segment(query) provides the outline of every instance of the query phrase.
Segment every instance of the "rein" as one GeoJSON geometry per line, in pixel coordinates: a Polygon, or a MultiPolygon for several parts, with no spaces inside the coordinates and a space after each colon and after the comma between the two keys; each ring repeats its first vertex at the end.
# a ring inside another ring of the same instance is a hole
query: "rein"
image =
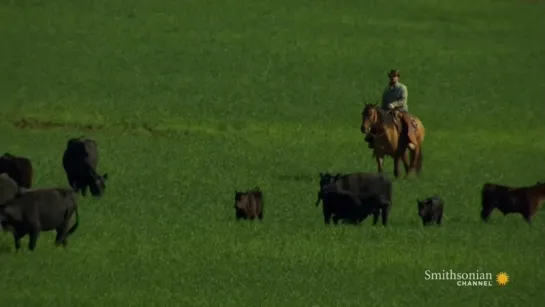
{"type": "Polygon", "coordinates": [[[386,132],[383,128],[383,132],[379,134],[375,134],[370,132],[366,134],[369,135],[375,138],[382,136],[386,134],[386,132]]]}
{"type": "MultiPolygon", "coordinates": [[[[366,134],[369,135],[375,138],[380,137],[386,134],[386,129],[385,129],[382,127],[383,132],[379,134],[376,134],[369,132],[366,134]]],[[[384,126],[384,119],[382,120],[383,124],[380,124],[378,119],[378,115],[377,114],[377,119],[373,126],[384,126]]],[[[386,114],[387,115],[394,116],[392,112],[392,111],[389,110],[385,112],[386,114]]],[[[381,111],[377,110],[377,113],[381,111]]],[[[394,120],[393,117],[392,120],[394,120]]]]}

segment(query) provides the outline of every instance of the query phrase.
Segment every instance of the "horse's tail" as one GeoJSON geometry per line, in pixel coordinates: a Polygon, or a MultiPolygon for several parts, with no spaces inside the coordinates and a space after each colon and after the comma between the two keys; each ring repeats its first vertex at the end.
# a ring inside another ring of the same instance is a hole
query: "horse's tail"
{"type": "Polygon", "coordinates": [[[418,174],[420,174],[422,169],[423,163],[423,152],[422,148],[420,148],[419,153],[417,157],[416,164],[416,170],[418,174]]]}

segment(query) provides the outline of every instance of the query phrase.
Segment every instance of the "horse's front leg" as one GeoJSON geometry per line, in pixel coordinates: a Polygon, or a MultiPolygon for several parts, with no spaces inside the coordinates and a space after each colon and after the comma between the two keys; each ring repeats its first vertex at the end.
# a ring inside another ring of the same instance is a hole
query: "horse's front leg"
{"type": "Polygon", "coordinates": [[[383,170],[383,164],[384,158],[383,156],[375,155],[376,162],[377,164],[378,172],[382,172],[383,170]]]}
{"type": "Polygon", "coordinates": [[[394,177],[397,178],[399,177],[399,163],[401,159],[401,158],[399,154],[395,154],[393,158],[394,162],[394,177]]]}

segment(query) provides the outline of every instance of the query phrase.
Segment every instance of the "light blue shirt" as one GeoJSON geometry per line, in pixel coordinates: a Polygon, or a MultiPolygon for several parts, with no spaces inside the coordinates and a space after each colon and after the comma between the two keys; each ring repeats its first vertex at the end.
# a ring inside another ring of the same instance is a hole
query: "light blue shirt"
{"type": "Polygon", "coordinates": [[[399,82],[393,85],[388,84],[386,88],[383,93],[382,104],[382,108],[388,110],[391,103],[395,107],[400,107],[404,110],[408,112],[408,103],[407,105],[408,92],[407,87],[403,84],[399,82]]]}

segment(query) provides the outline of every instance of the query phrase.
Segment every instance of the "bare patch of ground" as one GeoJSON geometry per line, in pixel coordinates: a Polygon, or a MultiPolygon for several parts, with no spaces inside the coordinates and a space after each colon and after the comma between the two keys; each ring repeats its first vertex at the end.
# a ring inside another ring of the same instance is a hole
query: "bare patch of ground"
{"type": "Polygon", "coordinates": [[[80,131],[87,132],[91,131],[120,130],[124,132],[136,133],[144,131],[149,134],[155,136],[166,134],[169,131],[163,130],[158,130],[147,124],[138,125],[133,123],[120,126],[107,126],[100,124],[65,122],[49,120],[45,120],[29,117],[24,117],[9,121],[15,128],[23,130],[50,130],[54,129],[59,130],[80,131]]]}

